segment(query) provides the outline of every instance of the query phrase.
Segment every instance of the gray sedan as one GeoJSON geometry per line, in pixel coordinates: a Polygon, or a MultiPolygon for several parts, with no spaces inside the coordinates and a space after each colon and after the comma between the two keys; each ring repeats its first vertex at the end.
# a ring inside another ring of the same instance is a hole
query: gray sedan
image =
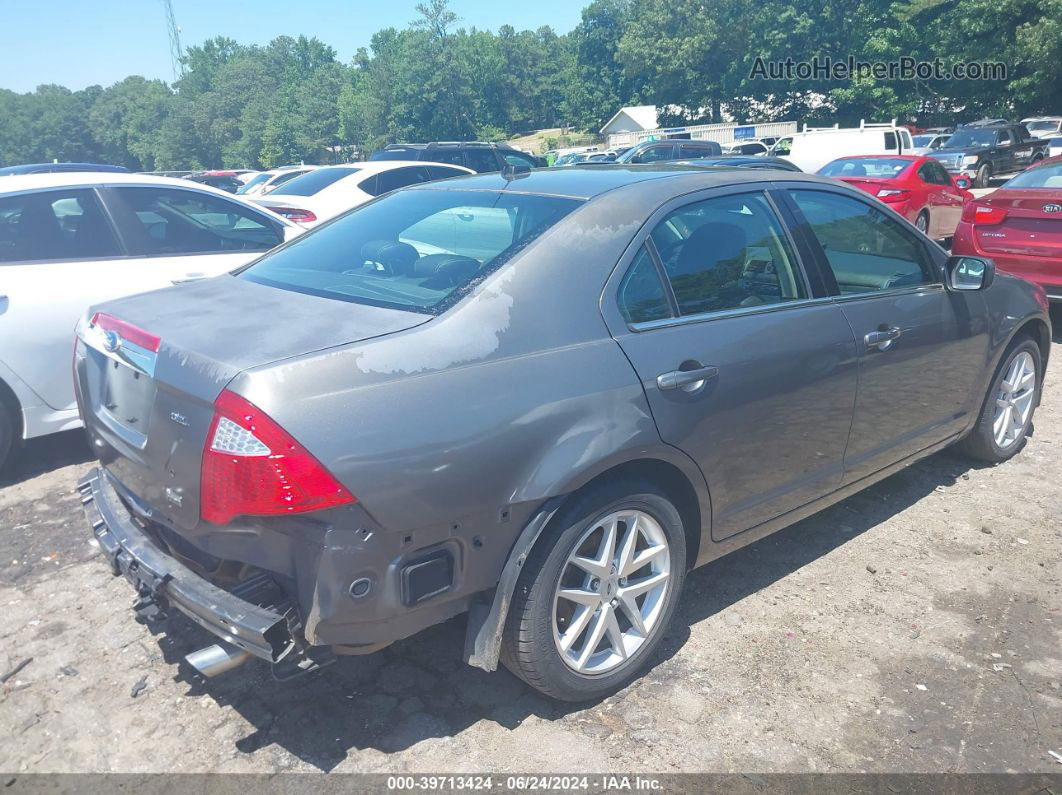
{"type": "Polygon", "coordinates": [[[871,196],[824,178],[792,173],[669,167],[600,166],[472,176],[389,193],[275,250],[234,274],[107,303],[90,311],[78,328],[75,364],[79,404],[100,465],[80,484],[90,523],[113,570],[134,582],[143,618],[180,610],[218,638],[188,660],[209,676],[259,656],[282,678],[316,669],[341,655],[366,653],[467,611],[466,660],[492,671],[500,661],[537,689],[562,700],[594,699],[633,680],[652,658],[676,607],[686,572],[809,515],[950,444],[987,461],[1004,461],[1022,449],[1039,399],[1050,339],[1046,297],[1037,286],[999,273],[987,259],[952,257],[871,196]]]}

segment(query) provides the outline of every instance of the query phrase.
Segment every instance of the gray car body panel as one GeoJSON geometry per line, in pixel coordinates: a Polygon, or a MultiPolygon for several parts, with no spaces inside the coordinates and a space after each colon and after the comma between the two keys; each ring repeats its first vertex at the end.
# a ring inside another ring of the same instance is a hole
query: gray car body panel
{"type": "MultiPolygon", "coordinates": [[[[462,611],[496,586],[521,532],[545,509],[604,473],[629,462],[655,461],[681,474],[697,497],[699,565],[812,512],[961,436],[972,425],[988,380],[1009,339],[1026,322],[1048,323],[1032,286],[1002,275],[982,293],[944,293],[961,302],[979,348],[963,361],[979,371],[966,405],[951,426],[873,471],[846,478],[844,454],[857,394],[861,352],[841,300],[815,294],[799,306],[772,307],[655,330],[628,329],[615,306],[615,288],[654,219],[669,208],[717,192],[775,189],[806,184],[865,200],[863,193],[811,175],[758,173],[669,167],[577,167],[533,172],[511,180],[497,174],[454,179],[409,190],[502,190],[586,198],[585,202],[445,312],[432,316],[311,297],[229,276],[130,298],[102,308],[163,338],[156,376],[164,399],[157,405],[142,462],[95,420],[86,359],[78,360],[79,397],[90,437],[131,508],[175,530],[195,550],[271,570],[295,583],[306,639],[313,644],[373,649],[462,611]],[[303,445],[359,499],[356,504],[304,516],[239,519],[221,528],[198,521],[198,471],[214,399],[225,386],[259,406],[303,445]],[[657,359],[662,371],[679,365],[681,352],[671,341],[692,336],[700,353],[721,366],[720,404],[704,403],[706,417],[673,417],[653,384],[657,359]],[[441,548],[454,558],[453,586],[444,594],[412,608],[402,604],[398,584],[402,565],[441,548]],[[179,508],[165,502],[162,489],[171,479],[189,494],[179,508]],[[368,597],[351,600],[347,587],[362,576],[375,583],[368,597]],[[168,410],[191,412],[184,428],[167,421],[168,410]],[[695,445],[683,432],[703,421],[702,434],[695,445]],[[738,396],[757,389],[760,398],[744,406],[738,396]],[[770,446],[780,439],[785,449],[773,461],[770,446]],[[828,449],[814,443],[815,431],[829,437],[828,449]],[[758,368],[740,367],[753,354],[758,368]],[[741,445],[742,461],[727,457],[741,445]]],[[[821,268],[797,239],[803,268],[821,268]]],[[[925,240],[941,265],[944,252],[925,240]]]]}

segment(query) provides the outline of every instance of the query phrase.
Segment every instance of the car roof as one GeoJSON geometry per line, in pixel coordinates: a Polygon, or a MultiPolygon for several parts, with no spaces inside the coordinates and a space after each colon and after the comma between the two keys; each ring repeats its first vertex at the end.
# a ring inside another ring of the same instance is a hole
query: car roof
{"type": "Polygon", "coordinates": [[[128,173],[128,169],[122,166],[81,162],[55,162],[51,163],[23,164],[0,168],[0,175],[12,175],[66,171],[93,171],[101,173],[128,173]]]}
{"type": "MultiPolygon", "coordinates": [[[[670,163],[639,165],[615,164],[578,165],[561,168],[532,169],[507,178],[500,172],[456,177],[443,181],[412,186],[412,190],[476,190],[559,196],[582,199],[589,199],[607,192],[652,181],[668,179],[686,183],[681,189],[695,190],[738,183],[767,182],[779,179],[779,172],[765,169],[714,169],[670,163]]],[[[818,183],[835,184],[832,180],[796,172],[785,172],[785,179],[810,179],[818,183]]]]}

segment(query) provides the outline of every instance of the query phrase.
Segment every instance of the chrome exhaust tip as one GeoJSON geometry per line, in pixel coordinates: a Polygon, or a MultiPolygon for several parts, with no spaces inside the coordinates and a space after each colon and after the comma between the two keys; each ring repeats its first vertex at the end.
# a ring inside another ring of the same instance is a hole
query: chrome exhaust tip
{"type": "Polygon", "coordinates": [[[202,675],[208,678],[213,677],[240,666],[249,660],[252,655],[246,651],[225,643],[218,643],[186,655],[185,660],[202,675]]]}

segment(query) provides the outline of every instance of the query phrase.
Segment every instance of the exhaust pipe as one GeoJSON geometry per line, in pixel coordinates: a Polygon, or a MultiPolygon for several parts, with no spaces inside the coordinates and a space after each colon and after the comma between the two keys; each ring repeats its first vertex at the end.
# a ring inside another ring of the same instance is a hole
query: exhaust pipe
{"type": "Polygon", "coordinates": [[[246,651],[225,643],[218,643],[186,655],[185,660],[202,675],[208,678],[213,677],[240,666],[249,660],[252,655],[246,651]]]}

